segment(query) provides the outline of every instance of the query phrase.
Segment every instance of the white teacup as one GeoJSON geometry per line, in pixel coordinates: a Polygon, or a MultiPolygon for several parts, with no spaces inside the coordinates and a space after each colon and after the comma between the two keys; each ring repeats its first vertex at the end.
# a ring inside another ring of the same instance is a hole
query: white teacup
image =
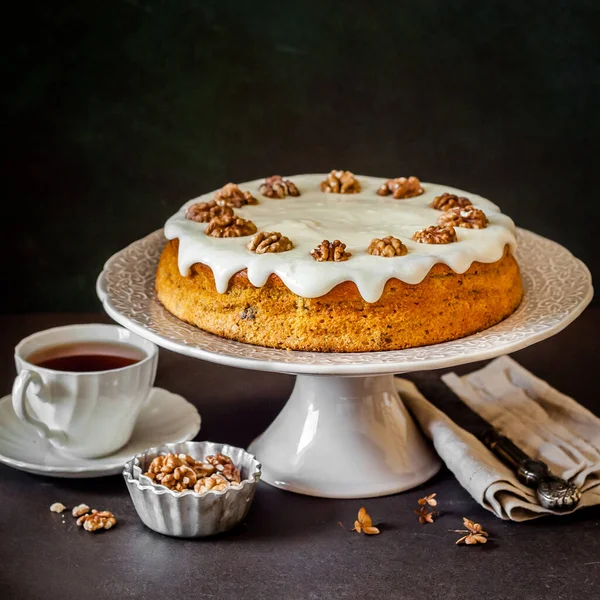
{"type": "Polygon", "coordinates": [[[154,382],[158,359],[158,349],[153,343],[119,326],[99,324],[83,324],[54,328],[36,333],[22,340],[15,348],[15,358],[18,375],[13,386],[12,399],[14,410],[21,420],[35,428],[40,436],[64,453],[81,458],[93,458],[107,455],[116,451],[126,444],[131,437],[136,420],[148,397],[154,382]],[[130,365],[108,370],[79,372],[53,369],[33,364],[28,360],[58,346],[88,343],[121,344],[138,353],[140,360],[130,365]]]}

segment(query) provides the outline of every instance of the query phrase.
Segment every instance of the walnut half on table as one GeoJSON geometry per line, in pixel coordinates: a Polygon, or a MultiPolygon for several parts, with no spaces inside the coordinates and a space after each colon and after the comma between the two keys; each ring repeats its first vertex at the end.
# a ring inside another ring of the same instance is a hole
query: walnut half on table
{"type": "Polygon", "coordinates": [[[117,523],[115,516],[109,511],[98,511],[94,509],[89,513],[81,516],[77,521],[77,526],[83,526],[84,529],[89,532],[94,532],[102,529],[107,530],[112,528],[117,523]]]}

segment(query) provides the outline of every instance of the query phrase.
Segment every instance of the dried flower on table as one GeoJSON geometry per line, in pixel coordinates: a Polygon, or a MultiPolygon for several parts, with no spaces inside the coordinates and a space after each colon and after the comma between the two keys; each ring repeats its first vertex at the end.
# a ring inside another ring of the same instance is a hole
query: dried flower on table
{"type": "Polygon", "coordinates": [[[358,513],[358,517],[354,524],[353,531],[360,533],[362,532],[366,534],[371,535],[379,534],[380,532],[378,528],[372,525],[372,520],[370,516],[366,511],[367,510],[362,506],[358,513]]]}
{"type": "Polygon", "coordinates": [[[67,507],[58,501],[57,503],[53,503],[50,507],[50,512],[61,513],[68,508],[67,507]]]}
{"type": "Polygon", "coordinates": [[[422,506],[426,504],[433,507],[433,506],[437,506],[437,500],[435,500],[436,493],[434,493],[429,495],[422,498],[418,499],[418,504],[422,506]]]}
{"type": "Polygon", "coordinates": [[[487,540],[488,533],[483,530],[481,525],[472,521],[464,516],[463,519],[464,526],[468,529],[464,530],[453,530],[454,532],[467,534],[460,538],[456,543],[457,545],[463,543],[469,545],[473,545],[478,543],[485,544],[487,540]]]}
{"type": "Polygon", "coordinates": [[[84,529],[89,532],[94,532],[101,529],[107,530],[113,527],[117,522],[115,517],[110,511],[98,511],[94,508],[90,514],[86,514],[80,517],[77,522],[77,526],[83,526],[84,529]]]}
{"type": "Polygon", "coordinates": [[[432,523],[434,522],[434,516],[436,513],[428,511],[424,505],[420,510],[414,510],[414,513],[419,516],[419,521],[421,524],[432,523]]]}

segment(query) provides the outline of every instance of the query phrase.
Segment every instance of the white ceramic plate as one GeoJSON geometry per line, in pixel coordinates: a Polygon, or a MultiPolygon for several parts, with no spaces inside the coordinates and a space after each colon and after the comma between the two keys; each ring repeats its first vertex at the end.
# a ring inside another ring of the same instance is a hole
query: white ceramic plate
{"type": "Polygon", "coordinates": [[[135,455],[149,448],[168,443],[184,442],[193,439],[200,429],[201,419],[197,409],[182,397],[160,388],[152,388],[148,402],[140,414],[131,439],[127,445],[117,452],[109,456],[95,459],[79,459],[60,454],[46,441],[40,438],[34,429],[20,421],[13,410],[10,395],[0,399],[0,462],[15,468],[35,474],[66,478],[84,478],[106,476],[121,473],[125,463],[135,455]]]}
{"type": "Polygon", "coordinates": [[[179,320],[168,312],[155,297],[154,284],[157,262],[165,242],[161,229],[125,248],[108,260],[97,282],[97,291],[107,313],[123,326],[167,349],[189,356],[241,368],[302,374],[359,375],[399,373],[448,367],[491,358],[515,351],[554,335],[575,319],[589,303],[593,294],[590,274],[586,266],[561,245],[528,231],[519,229],[517,258],[521,269],[525,291],[523,301],[515,313],[497,325],[465,338],[429,346],[394,351],[362,353],[328,353],[289,351],[256,346],[220,338],[179,320]]]}

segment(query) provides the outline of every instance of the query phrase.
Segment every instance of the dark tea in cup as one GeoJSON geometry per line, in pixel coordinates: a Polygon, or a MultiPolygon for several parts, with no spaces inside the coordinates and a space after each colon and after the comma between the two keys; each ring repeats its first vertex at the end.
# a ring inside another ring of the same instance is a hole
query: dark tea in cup
{"type": "Polygon", "coordinates": [[[105,342],[73,342],[40,349],[36,351],[27,358],[28,362],[42,368],[70,372],[97,372],[118,369],[132,365],[144,359],[147,355],[140,349],[126,344],[105,342]]]}

